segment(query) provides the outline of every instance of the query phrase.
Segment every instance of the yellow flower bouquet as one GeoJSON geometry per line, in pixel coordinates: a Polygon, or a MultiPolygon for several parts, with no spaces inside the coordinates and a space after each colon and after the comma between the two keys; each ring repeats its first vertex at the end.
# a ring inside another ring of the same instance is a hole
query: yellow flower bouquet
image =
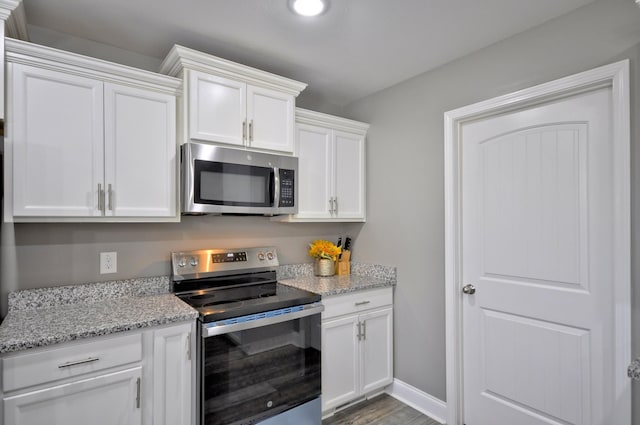
{"type": "Polygon", "coordinates": [[[310,247],[308,252],[311,257],[321,259],[330,259],[336,261],[342,250],[331,242],[324,240],[315,240],[308,246],[310,247]]]}

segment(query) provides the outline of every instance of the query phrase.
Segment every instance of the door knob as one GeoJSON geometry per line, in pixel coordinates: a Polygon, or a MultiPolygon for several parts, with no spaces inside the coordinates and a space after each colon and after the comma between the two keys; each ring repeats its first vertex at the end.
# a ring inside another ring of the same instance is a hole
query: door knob
{"type": "Polygon", "coordinates": [[[476,291],[476,290],[475,286],[471,284],[466,284],[468,285],[463,286],[462,291],[464,294],[471,295],[475,293],[476,291]]]}

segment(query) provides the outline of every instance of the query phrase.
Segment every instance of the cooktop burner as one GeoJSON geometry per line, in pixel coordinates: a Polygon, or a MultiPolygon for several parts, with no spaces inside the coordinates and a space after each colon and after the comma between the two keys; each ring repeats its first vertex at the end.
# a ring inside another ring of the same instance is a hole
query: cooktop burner
{"type": "Polygon", "coordinates": [[[260,285],[237,288],[214,289],[185,293],[176,295],[200,312],[200,318],[204,323],[225,319],[239,317],[251,314],[280,309],[320,301],[320,295],[277,283],[260,285]]]}
{"type": "Polygon", "coordinates": [[[176,295],[199,312],[201,322],[210,322],[307,304],[320,301],[320,295],[281,284],[276,281],[277,256],[274,248],[254,248],[230,251],[220,250],[208,250],[172,253],[172,287],[176,295]]]}

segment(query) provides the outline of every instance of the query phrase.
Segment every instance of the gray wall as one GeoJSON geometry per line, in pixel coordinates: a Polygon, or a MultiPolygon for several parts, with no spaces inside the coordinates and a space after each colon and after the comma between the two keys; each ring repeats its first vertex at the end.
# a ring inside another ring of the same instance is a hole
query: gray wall
{"type": "MultiPolygon", "coordinates": [[[[348,117],[371,123],[368,139],[368,221],[359,234],[360,255],[372,262],[389,262],[398,266],[398,286],[395,293],[395,377],[445,401],[446,396],[445,369],[444,207],[443,115],[446,111],[628,57],[632,60],[633,116],[633,223],[634,355],[640,355],[640,288],[637,283],[640,272],[640,176],[639,122],[634,118],[640,101],[638,61],[640,52],[640,11],[633,1],[602,0],[562,17],[349,105],[346,109],[348,117]]],[[[635,403],[635,423],[640,424],[640,392],[636,386],[635,403]]]]}
{"type": "MultiPolygon", "coordinates": [[[[303,263],[312,261],[307,255],[308,244],[314,239],[325,238],[336,241],[339,235],[349,234],[356,238],[363,224],[295,223],[284,223],[272,222],[265,217],[217,216],[183,217],[182,223],[146,224],[19,224],[4,223],[2,229],[2,294],[19,289],[26,289],[138,277],[165,275],[170,275],[169,256],[171,251],[224,247],[277,246],[281,264],[303,263]],[[99,275],[99,252],[117,251],[118,256],[117,273],[99,275]]],[[[355,255],[356,261],[360,258],[356,248],[355,255]]],[[[4,307],[7,299],[4,295],[2,301],[4,307]]]]}

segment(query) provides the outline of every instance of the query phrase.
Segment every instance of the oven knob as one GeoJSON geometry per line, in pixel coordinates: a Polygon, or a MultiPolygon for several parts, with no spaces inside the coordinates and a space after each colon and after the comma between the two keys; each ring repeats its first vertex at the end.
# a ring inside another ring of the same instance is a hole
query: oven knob
{"type": "Polygon", "coordinates": [[[258,253],[257,258],[258,256],[258,260],[263,261],[265,260],[265,254],[263,252],[259,252],[261,253],[258,253]]]}
{"type": "Polygon", "coordinates": [[[190,265],[195,267],[196,266],[198,265],[198,259],[196,257],[192,257],[190,261],[190,265]]]}
{"type": "Polygon", "coordinates": [[[185,258],[181,258],[178,263],[178,266],[181,267],[181,268],[186,266],[186,262],[185,258]]]}
{"type": "Polygon", "coordinates": [[[274,259],[274,255],[273,252],[267,252],[267,258],[268,260],[272,260],[274,259]]]}

